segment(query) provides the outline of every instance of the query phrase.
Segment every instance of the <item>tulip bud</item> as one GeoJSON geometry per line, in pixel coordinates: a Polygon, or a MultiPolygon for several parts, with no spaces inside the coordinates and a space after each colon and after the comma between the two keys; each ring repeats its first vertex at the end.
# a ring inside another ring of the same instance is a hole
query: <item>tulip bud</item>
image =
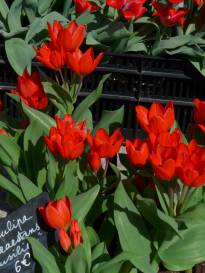
{"type": "Polygon", "coordinates": [[[58,229],[58,236],[60,245],[65,252],[68,252],[71,246],[71,240],[69,236],[65,230],[64,229],[60,229],[59,231],[58,229]]]}

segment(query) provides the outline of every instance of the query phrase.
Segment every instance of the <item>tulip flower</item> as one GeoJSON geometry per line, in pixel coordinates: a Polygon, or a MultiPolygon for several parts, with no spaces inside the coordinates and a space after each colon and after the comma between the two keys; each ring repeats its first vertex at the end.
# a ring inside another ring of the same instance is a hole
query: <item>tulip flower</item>
{"type": "Polygon", "coordinates": [[[105,129],[101,128],[99,129],[98,129],[94,137],[93,137],[89,135],[87,136],[87,140],[91,148],[91,150],[93,150],[98,154],[100,158],[112,158],[118,153],[121,146],[123,142],[123,136],[119,129],[116,129],[110,137],[108,133],[107,133],[105,129]]]}
{"type": "Polygon", "coordinates": [[[44,91],[43,87],[41,83],[40,76],[37,72],[33,72],[30,76],[27,71],[24,71],[23,75],[18,77],[16,90],[11,90],[11,93],[18,95],[23,101],[24,103],[33,108],[38,109],[42,109],[48,106],[48,99],[44,91]]]}
{"type": "Polygon", "coordinates": [[[133,18],[139,18],[145,13],[147,9],[143,6],[146,1],[147,0],[106,0],[106,4],[111,7],[115,9],[118,9],[121,14],[123,15],[126,20],[130,20],[133,18]]]}
{"type": "Polygon", "coordinates": [[[150,144],[151,142],[150,149],[151,153],[149,158],[155,174],[160,179],[169,181],[175,177],[176,175],[177,166],[178,160],[178,148],[182,141],[182,137],[180,132],[177,128],[173,133],[165,132],[163,132],[157,136],[153,137],[153,133],[149,135],[150,144]]]}
{"type": "Polygon", "coordinates": [[[198,99],[194,99],[194,107],[195,105],[194,112],[194,118],[197,123],[198,127],[200,128],[203,133],[205,133],[205,101],[202,101],[198,99]]]}
{"type": "Polygon", "coordinates": [[[169,0],[169,3],[174,4],[179,4],[184,2],[184,0],[169,0]]]}
{"type": "Polygon", "coordinates": [[[74,19],[67,27],[62,29],[59,33],[58,36],[58,42],[59,46],[61,46],[65,52],[72,52],[74,51],[81,46],[85,37],[86,30],[86,26],[82,24],[78,25],[74,19]]]}
{"type": "Polygon", "coordinates": [[[73,160],[79,158],[82,154],[84,150],[84,143],[87,136],[87,132],[85,128],[85,123],[84,121],[77,125],[74,121],[73,121],[71,116],[67,114],[61,121],[57,115],[56,118],[57,128],[53,127],[50,128],[50,131],[49,136],[45,136],[45,141],[49,149],[55,156],[59,155],[65,159],[68,160],[73,160]]]}
{"type": "Polygon", "coordinates": [[[145,131],[149,133],[154,132],[152,133],[157,134],[168,130],[173,126],[175,118],[173,103],[171,102],[167,103],[165,107],[164,107],[160,104],[156,102],[154,102],[149,110],[143,106],[136,106],[135,111],[136,109],[136,118],[140,125],[145,131]]]}
{"type": "Polygon", "coordinates": [[[101,159],[98,153],[94,151],[91,150],[91,151],[88,156],[88,162],[91,169],[93,171],[96,173],[98,172],[102,165],[101,163],[101,159]]]}
{"type": "Polygon", "coordinates": [[[70,68],[72,70],[77,74],[83,77],[84,76],[86,76],[94,71],[99,63],[103,57],[104,53],[100,53],[95,59],[94,57],[94,53],[93,48],[89,48],[85,53],[82,53],[80,49],[77,49],[73,52],[68,52],[66,56],[66,60],[67,64],[70,68]]]}
{"type": "Polygon", "coordinates": [[[141,140],[136,138],[132,141],[126,140],[126,149],[128,158],[131,163],[135,166],[144,166],[147,162],[149,155],[149,151],[147,143],[142,141],[141,140]]]}
{"type": "Polygon", "coordinates": [[[188,13],[188,9],[181,8],[178,10],[169,5],[165,5],[157,2],[156,1],[152,1],[152,3],[156,11],[153,15],[159,17],[162,24],[169,27],[173,26],[177,24],[178,24],[183,28],[185,20],[185,18],[184,18],[187,14],[188,13]]]}
{"type": "Polygon", "coordinates": [[[58,47],[58,37],[59,33],[63,30],[63,26],[62,25],[59,21],[55,20],[54,21],[52,26],[49,22],[48,25],[48,27],[49,35],[51,39],[52,44],[57,47],[58,47]]]}
{"type": "Polygon", "coordinates": [[[91,4],[90,1],[84,0],[74,0],[76,12],[79,14],[81,14],[87,11],[92,12],[93,12],[99,9],[100,8],[96,5],[91,4]]]}
{"type": "Polygon", "coordinates": [[[58,237],[60,245],[65,252],[68,252],[71,247],[71,240],[65,229],[61,229],[59,230],[58,231],[58,237]]]}
{"type": "Polygon", "coordinates": [[[42,218],[48,226],[49,226],[54,229],[66,229],[67,226],[71,223],[72,215],[72,210],[70,201],[67,196],[65,198],[54,201],[49,202],[48,204],[44,206],[39,208],[39,212],[42,218]]]}
{"type": "Polygon", "coordinates": [[[35,50],[37,54],[35,58],[47,67],[51,69],[58,70],[64,67],[65,61],[65,57],[64,52],[62,49],[58,50],[52,43],[47,43],[43,45],[39,49],[35,49],[35,50]]]}
{"type": "Polygon", "coordinates": [[[70,236],[73,246],[76,247],[80,245],[83,241],[82,235],[81,232],[80,226],[77,220],[75,219],[71,222],[70,231],[70,236]]]}
{"type": "Polygon", "coordinates": [[[186,186],[194,187],[198,187],[204,184],[205,184],[205,148],[203,147],[198,146],[195,141],[192,141],[189,145],[185,145],[187,146],[187,151],[184,150],[186,153],[182,160],[181,161],[179,166],[178,167],[177,172],[180,179],[186,186]]]}

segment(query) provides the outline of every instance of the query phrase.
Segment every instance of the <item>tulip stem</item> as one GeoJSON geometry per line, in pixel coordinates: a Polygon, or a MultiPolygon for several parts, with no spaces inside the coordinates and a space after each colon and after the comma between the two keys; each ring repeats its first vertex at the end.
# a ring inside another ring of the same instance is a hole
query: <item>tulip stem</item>
{"type": "Polygon", "coordinates": [[[190,188],[185,186],[184,184],[180,195],[180,196],[177,206],[177,214],[179,214],[184,204],[187,199],[187,198],[189,195],[190,188]]]}
{"type": "Polygon", "coordinates": [[[57,83],[58,84],[59,84],[59,80],[56,72],[55,74],[55,79],[57,83]]]}
{"type": "Polygon", "coordinates": [[[169,188],[169,192],[170,206],[170,215],[173,216],[174,216],[174,190],[172,186],[170,187],[169,188]]]}
{"type": "Polygon", "coordinates": [[[63,74],[61,69],[58,70],[60,75],[63,86],[65,86],[65,82],[63,74]]]}
{"type": "Polygon", "coordinates": [[[105,178],[108,170],[109,164],[109,159],[106,159],[105,170],[104,168],[103,178],[105,178]]]}

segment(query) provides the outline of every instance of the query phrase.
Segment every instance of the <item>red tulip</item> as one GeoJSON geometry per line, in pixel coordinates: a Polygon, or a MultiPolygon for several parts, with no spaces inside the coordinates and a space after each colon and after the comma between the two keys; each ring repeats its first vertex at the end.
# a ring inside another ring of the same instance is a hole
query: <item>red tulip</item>
{"type": "Polygon", "coordinates": [[[160,104],[156,102],[154,102],[151,106],[150,110],[149,110],[143,106],[136,106],[135,111],[136,109],[136,116],[137,120],[142,128],[147,132],[150,133],[152,132],[156,134],[163,132],[168,130],[173,126],[175,118],[173,103],[171,102],[167,103],[167,105],[163,108],[164,107],[160,104]]]}
{"type": "Polygon", "coordinates": [[[188,13],[188,9],[185,9],[181,8],[178,10],[169,5],[165,5],[157,2],[156,1],[152,1],[152,3],[156,11],[153,15],[155,16],[159,16],[160,20],[163,25],[168,26],[170,27],[175,25],[178,24],[183,28],[185,20],[185,18],[184,18],[187,14],[188,13]]]}
{"type": "Polygon", "coordinates": [[[52,44],[57,47],[58,47],[58,37],[59,33],[63,30],[63,26],[62,25],[59,21],[55,20],[54,21],[52,26],[49,22],[48,25],[48,27],[49,35],[51,39],[52,44]]]}
{"type": "Polygon", "coordinates": [[[65,229],[61,229],[59,230],[58,231],[58,236],[60,245],[65,252],[68,252],[71,247],[71,240],[65,229]]]}
{"type": "Polygon", "coordinates": [[[77,13],[80,14],[81,14],[87,11],[92,12],[93,12],[99,9],[100,8],[96,5],[91,4],[90,1],[84,0],[74,0],[75,4],[75,8],[77,13]]]}
{"type": "Polygon", "coordinates": [[[198,99],[194,99],[194,107],[195,105],[194,112],[194,118],[197,123],[197,125],[202,131],[203,132],[205,133],[205,101],[202,101],[198,99]]]}
{"type": "Polygon", "coordinates": [[[130,20],[133,18],[138,18],[142,16],[145,13],[147,9],[143,6],[146,1],[147,0],[106,0],[106,4],[111,7],[119,10],[119,12],[123,15],[125,19],[130,20]]]}
{"type": "Polygon", "coordinates": [[[86,76],[94,71],[99,63],[103,57],[104,53],[100,53],[95,59],[94,57],[94,53],[93,48],[89,48],[85,53],[82,53],[80,49],[76,49],[73,53],[68,52],[66,56],[66,60],[67,64],[70,68],[72,70],[77,74],[81,76],[86,76]]]}
{"type": "Polygon", "coordinates": [[[169,132],[163,132],[157,136],[153,136],[151,133],[149,137],[150,141],[150,148],[151,152],[150,157],[150,161],[154,170],[155,175],[160,178],[160,179],[169,181],[175,177],[176,175],[177,165],[178,161],[178,148],[182,141],[182,137],[180,132],[177,128],[173,133],[170,134],[169,132]]]}
{"type": "Polygon", "coordinates": [[[85,123],[84,121],[82,122],[78,125],[73,121],[71,116],[67,114],[67,116],[66,114],[62,120],[60,120],[56,115],[56,118],[57,128],[53,127],[50,128],[50,131],[49,136],[45,136],[45,141],[50,151],[55,155],[59,155],[63,157],[64,159],[69,160],[73,160],[80,157],[82,154],[84,150],[84,144],[87,134],[87,132],[85,128],[85,123]]]}
{"type": "Polygon", "coordinates": [[[43,207],[41,207],[40,206],[39,211],[42,217],[46,224],[55,229],[66,229],[67,226],[71,223],[72,215],[72,211],[71,204],[67,196],[65,198],[54,201],[49,202],[48,204],[43,207]]]}
{"type": "Polygon", "coordinates": [[[70,231],[70,236],[73,246],[76,247],[82,243],[83,241],[82,235],[81,232],[80,226],[77,220],[75,219],[71,222],[70,231]]]}
{"type": "Polygon", "coordinates": [[[41,83],[40,76],[37,72],[33,72],[30,76],[27,71],[24,71],[23,75],[18,77],[17,82],[17,86],[16,90],[11,90],[11,93],[18,95],[23,101],[24,103],[33,108],[37,109],[41,109],[45,108],[48,104],[48,99],[44,91],[43,87],[41,83]]]}
{"type": "Polygon", "coordinates": [[[136,138],[132,141],[126,140],[126,149],[128,158],[131,163],[135,166],[144,166],[147,162],[149,155],[149,151],[147,143],[142,141],[141,140],[136,138]]]}
{"type": "Polygon", "coordinates": [[[39,49],[35,49],[35,50],[37,54],[35,58],[46,66],[51,69],[58,70],[64,67],[65,62],[65,58],[64,51],[61,49],[57,49],[52,43],[49,43],[45,44],[41,47],[39,49]]]}
{"type": "Polygon", "coordinates": [[[179,4],[184,2],[184,0],[169,0],[169,3],[174,4],[179,4]]]}
{"type": "Polygon", "coordinates": [[[87,138],[89,144],[91,148],[91,150],[94,150],[98,154],[100,158],[111,158],[115,156],[118,153],[121,146],[123,142],[123,136],[119,129],[116,129],[112,135],[110,137],[109,134],[103,128],[99,128],[101,129],[98,129],[95,136],[93,137],[92,138],[89,134],[87,138]]]}
{"type": "Polygon", "coordinates": [[[93,171],[96,173],[98,172],[102,165],[101,163],[101,159],[98,153],[94,151],[91,150],[88,156],[88,162],[91,169],[93,171]]]}
{"type": "Polygon", "coordinates": [[[179,166],[177,170],[178,175],[181,180],[186,186],[197,187],[202,186],[205,182],[205,148],[203,147],[198,146],[195,141],[192,141],[189,145],[185,145],[187,146],[187,152],[184,148],[185,157],[184,155],[183,160],[181,156],[181,161],[179,166]]]}
{"type": "Polygon", "coordinates": [[[86,31],[86,26],[81,24],[79,25],[77,24],[75,20],[74,20],[65,28],[64,28],[59,32],[58,37],[58,42],[59,46],[61,46],[65,52],[72,52],[76,50],[76,49],[80,47],[84,40],[86,31]]]}
{"type": "Polygon", "coordinates": [[[1,128],[0,129],[0,135],[3,135],[7,137],[10,137],[11,135],[7,133],[5,129],[1,128]]]}

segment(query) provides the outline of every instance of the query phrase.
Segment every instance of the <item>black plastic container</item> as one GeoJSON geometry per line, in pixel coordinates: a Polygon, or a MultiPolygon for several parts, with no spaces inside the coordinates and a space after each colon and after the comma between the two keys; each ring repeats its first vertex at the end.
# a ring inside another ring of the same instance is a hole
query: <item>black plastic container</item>
{"type": "MultiPolygon", "coordinates": [[[[98,121],[104,109],[109,110],[115,110],[124,105],[125,109],[125,116],[123,124],[123,129],[125,136],[129,138],[143,135],[136,122],[134,109],[137,104],[141,104],[149,107],[153,101],[157,101],[163,104],[170,100],[174,101],[176,116],[182,130],[184,131],[192,118],[193,102],[193,98],[197,97],[201,99],[205,99],[205,94],[204,89],[205,83],[205,79],[194,67],[188,60],[180,59],[157,57],[148,57],[136,54],[116,54],[108,55],[107,53],[104,64],[103,62],[94,73],[85,79],[83,87],[79,100],[86,96],[97,87],[102,75],[111,73],[110,77],[104,85],[103,94],[101,98],[92,108],[94,116],[94,122],[98,121]]],[[[14,72],[7,62],[3,52],[0,56],[0,91],[6,91],[15,87],[16,77],[14,72]]],[[[11,115],[16,116],[15,106],[11,100],[4,96],[5,103],[8,108],[11,115]]]]}

